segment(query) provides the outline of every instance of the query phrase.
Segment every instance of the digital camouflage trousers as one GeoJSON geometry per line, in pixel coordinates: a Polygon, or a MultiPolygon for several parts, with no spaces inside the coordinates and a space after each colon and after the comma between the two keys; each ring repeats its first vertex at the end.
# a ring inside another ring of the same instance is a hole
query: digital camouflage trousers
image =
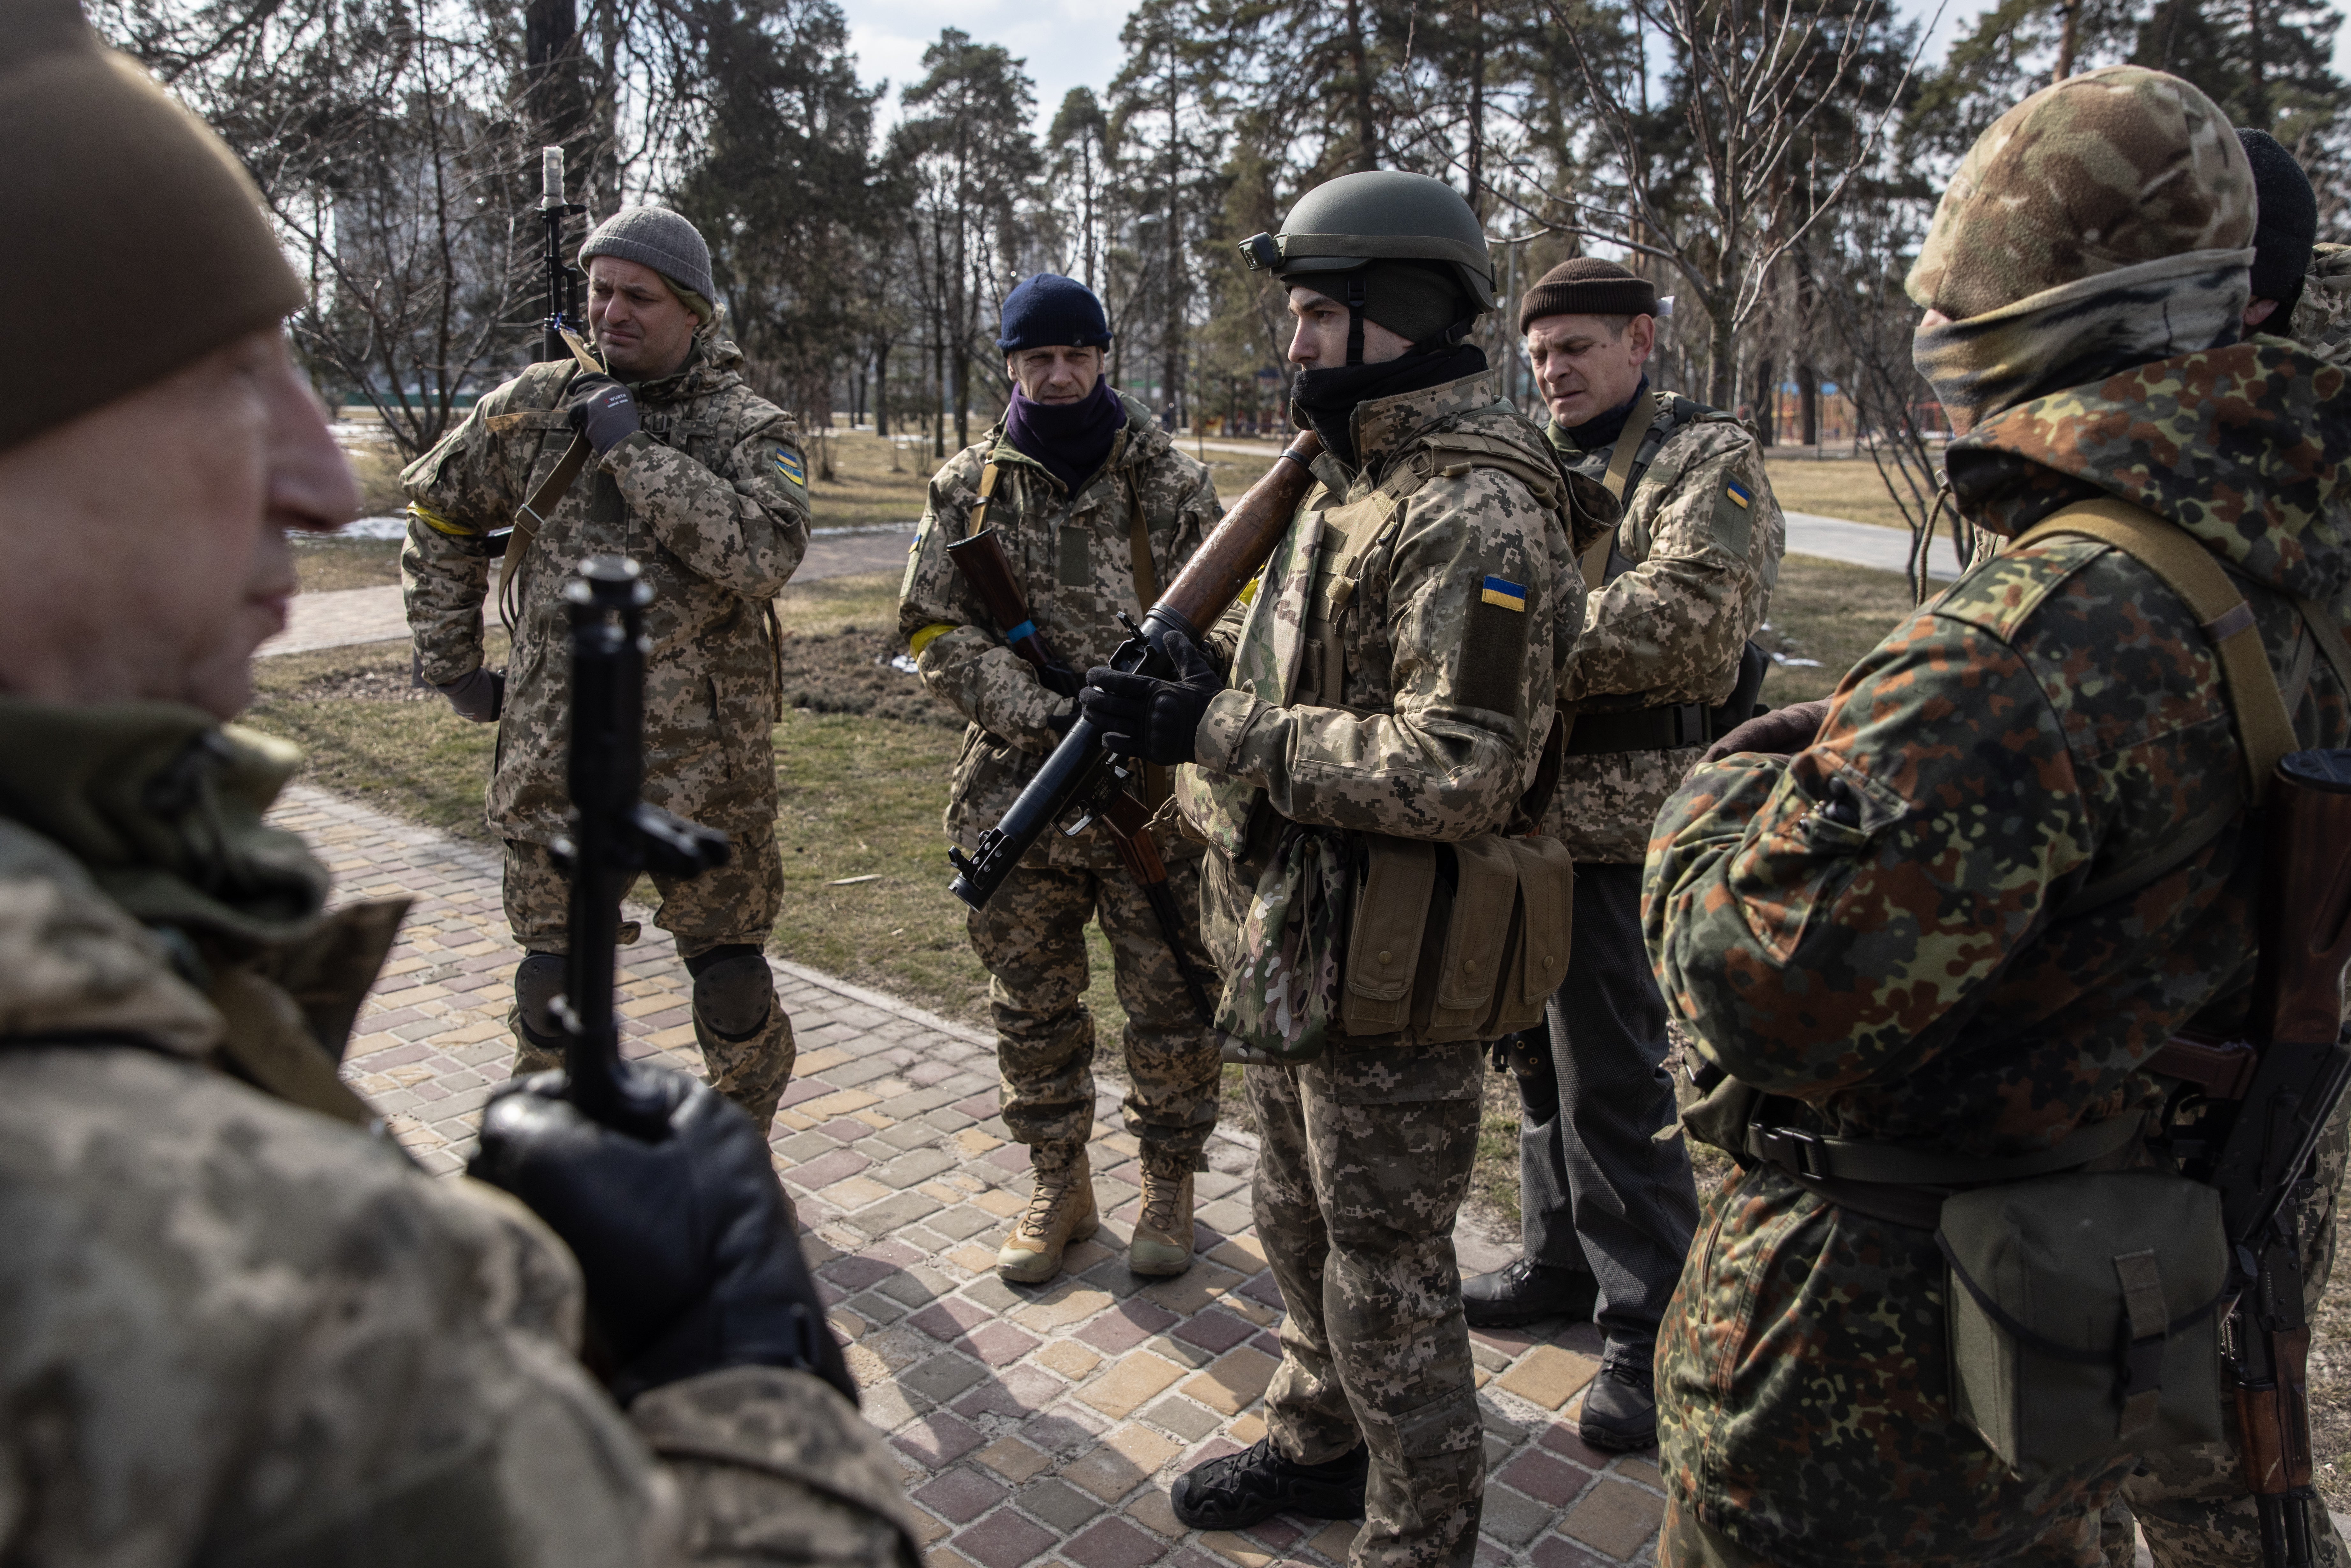
{"type": "MultiPolygon", "coordinates": [[[[1083,999],[1090,977],[1085,926],[1097,919],[1111,950],[1116,995],[1127,1017],[1123,1041],[1130,1088],[1122,1104],[1127,1127],[1149,1155],[1196,1171],[1216,1124],[1220,1062],[1216,1040],[1194,1007],[1179,968],[1142,888],[1124,871],[1022,867],[967,922],[975,953],[991,976],[990,1013],[997,1035],[1001,1114],[1013,1140],[1027,1145],[1083,1144],[1091,1137],[1094,1111],[1095,1022],[1083,999]]],[[[1170,861],[1168,878],[1192,962],[1207,985],[1215,969],[1199,943],[1199,857],[1170,861]]]]}
{"type": "MultiPolygon", "coordinates": [[[[792,1028],[760,955],[781,911],[783,873],[771,827],[734,834],[735,852],[726,865],[692,877],[653,876],[659,902],[653,924],[673,935],[680,956],[694,975],[692,1019],[710,1083],[767,1129],[789,1080],[797,1051],[792,1028]]],[[[569,882],[545,847],[526,841],[507,841],[503,885],[505,911],[517,942],[534,956],[567,954],[569,882]]],[[[514,1070],[517,1074],[559,1067],[559,1059],[533,1046],[524,1030],[520,998],[508,1016],[518,1046],[514,1070]]]]}
{"type": "Polygon", "coordinates": [[[1246,1079],[1262,1144],[1254,1192],[1254,1220],[1288,1312],[1280,1333],[1283,1354],[1267,1392],[1267,1431],[1278,1451],[1298,1463],[1322,1464],[1367,1444],[1370,1458],[1365,1521],[1351,1550],[1349,1568],[1467,1568],[1476,1553],[1484,1477],[1483,1437],[1452,1234],[1476,1156],[1485,1047],[1469,1043],[1397,1049],[1360,1048],[1337,1040],[1317,1061],[1295,1067],[1250,1066],[1246,1079]]]}

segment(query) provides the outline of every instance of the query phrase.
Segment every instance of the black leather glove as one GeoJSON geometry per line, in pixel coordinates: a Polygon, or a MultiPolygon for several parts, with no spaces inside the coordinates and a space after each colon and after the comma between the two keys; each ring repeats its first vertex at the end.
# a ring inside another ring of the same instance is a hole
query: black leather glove
{"type": "Polygon", "coordinates": [[[488,1102],[469,1174],[514,1194],[561,1237],[578,1260],[585,1281],[592,1365],[623,1405],[649,1389],[728,1366],[753,1364],[799,1368],[823,1377],[854,1404],[859,1397],[799,1247],[767,1146],[746,1114],[708,1086],[677,1072],[632,1064],[626,1069],[667,1100],[669,1136],[652,1144],[589,1121],[564,1095],[563,1072],[535,1073],[500,1087],[488,1102]]]}
{"type": "Polygon", "coordinates": [[[1701,764],[1742,752],[1789,756],[1803,750],[1813,743],[1831,706],[1826,700],[1816,700],[1771,710],[1740,724],[1708,747],[1700,758],[1701,764]]]}
{"type": "Polygon", "coordinates": [[[600,456],[642,427],[639,409],[628,388],[608,374],[583,371],[570,382],[564,402],[571,428],[585,435],[600,456]]]}
{"type": "Polygon", "coordinates": [[[1105,666],[1092,668],[1079,701],[1082,714],[1101,730],[1105,747],[1113,753],[1165,766],[1189,762],[1195,758],[1195,736],[1210,701],[1227,686],[1225,679],[1189,639],[1176,632],[1163,632],[1156,645],[1177,674],[1173,680],[1138,674],[1123,674],[1105,666]]]}
{"type": "Polygon", "coordinates": [[[448,698],[453,708],[459,716],[473,721],[485,723],[496,721],[501,716],[505,681],[504,674],[479,666],[455,681],[436,685],[434,689],[448,698]]]}

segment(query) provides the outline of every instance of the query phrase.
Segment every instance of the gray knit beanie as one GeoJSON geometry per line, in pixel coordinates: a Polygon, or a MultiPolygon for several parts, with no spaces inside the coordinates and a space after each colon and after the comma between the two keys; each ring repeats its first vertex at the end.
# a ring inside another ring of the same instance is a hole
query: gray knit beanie
{"type": "Polygon", "coordinates": [[[663,276],[700,319],[707,322],[712,317],[715,292],[706,242],[687,219],[666,208],[645,205],[623,208],[592,230],[578,256],[583,269],[594,256],[611,256],[644,265],[663,276]]]}

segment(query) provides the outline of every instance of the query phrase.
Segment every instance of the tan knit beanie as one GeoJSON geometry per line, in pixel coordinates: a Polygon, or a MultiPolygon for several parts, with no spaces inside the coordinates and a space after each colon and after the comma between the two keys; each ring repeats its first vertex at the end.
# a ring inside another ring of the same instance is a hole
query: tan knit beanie
{"type": "Polygon", "coordinates": [[[2257,194],[2248,158],[2223,113],[2196,87],[2166,72],[2118,65],[2077,76],[2038,91],[2004,114],[1979,138],[1944,193],[1906,287],[1913,302],[1962,321],[2081,278],[2197,252],[2236,250],[2252,244],[2257,194]]]}
{"type": "Polygon", "coordinates": [[[42,298],[42,308],[19,315],[12,360],[29,372],[0,380],[0,448],[6,448],[160,379],[236,338],[275,324],[303,303],[304,293],[261,212],[256,189],[227,147],[126,58],[101,47],[73,0],[7,0],[0,41],[0,203],[11,220],[0,248],[0,286],[12,299],[42,298]]]}

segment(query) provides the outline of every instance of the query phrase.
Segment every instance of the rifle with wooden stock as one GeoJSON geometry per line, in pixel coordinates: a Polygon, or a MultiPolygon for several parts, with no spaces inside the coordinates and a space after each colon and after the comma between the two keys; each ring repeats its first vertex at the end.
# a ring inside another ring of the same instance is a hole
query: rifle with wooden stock
{"type": "Polygon", "coordinates": [[[2227,1322],[2244,1484],[2256,1501],[2266,1568],[2309,1568],[2313,1558],[2309,1510],[2315,1502],[2307,1399],[2308,1328],[2300,1236],[2288,1203],[2351,1076],[2351,1052],[2343,1042],[2344,976],[2351,956],[2351,749],[2294,751],[2280,761],[2269,810],[2257,971],[2246,1039],[2174,1038],[2150,1059],[2147,1070],[2180,1082],[2166,1110],[2165,1147],[2186,1174],[2219,1188],[2236,1297],[2227,1322]]]}
{"type": "MultiPolygon", "coordinates": [[[[1270,470],[1236,502],[1138,625],[1121,614],[1131,633],[1108,660],[1111,667],[1124,673],[1173,674],[1156,643],[1168,631],[1198,642],[1270,558],[1314,480],[1310,461],[1322,450],[1320,438],[1310,431],[1296,436],[1270,470]]],[[[998,824],[981,834],[974,856],[952,848],[948,853],[958,873],[950,890],[973,909],[983,908],[1029,850],[1047,830],[1069,818],[1068,832],[1078,832],[1099,817],[1108,821],[1115,800],[1134,800],[1129,786],[1142,764],[1110,755],[1093,724],[1081,714],[998,824]]]]}
{"type": "MultiPolygon", "coordinates": [[[[1207,988],[1187,955],[1181,915],[1170,887],[1165,865],[1149,825],[1149,814],[1134,795],[1122,788],[1107,793],[1100,820],[1126,869],[1144,892],[1203,1028],[1214,1021],[1207,988]]],[[[998,530],[992,525],[946,547],[946,553],[1012,650],[1040,672],[1054,671],[1067,677],[1075,674],[1061,663],[1031,616],[998,530]]]]}

